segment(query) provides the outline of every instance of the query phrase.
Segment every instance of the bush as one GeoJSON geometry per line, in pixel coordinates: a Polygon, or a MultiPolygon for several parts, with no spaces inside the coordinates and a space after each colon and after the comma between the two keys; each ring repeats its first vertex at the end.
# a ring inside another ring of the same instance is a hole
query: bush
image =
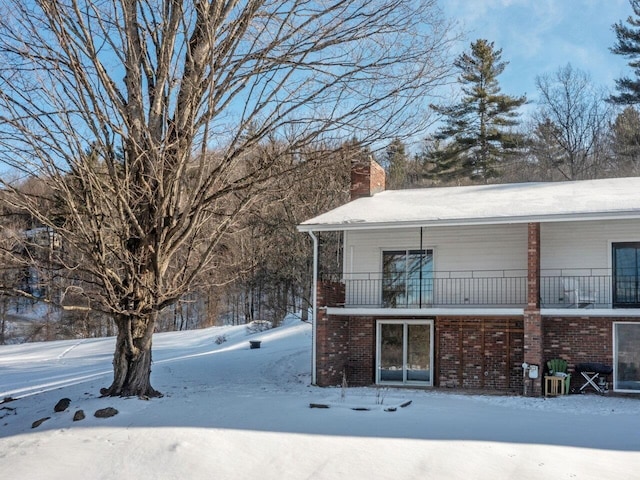
{"type": "Polygon", "coordinates": [[[268,330],[272,328],[272,322],[264,320],[255,320],[246,325],[247,333],[251,334],[262,332],[268,330]]]}

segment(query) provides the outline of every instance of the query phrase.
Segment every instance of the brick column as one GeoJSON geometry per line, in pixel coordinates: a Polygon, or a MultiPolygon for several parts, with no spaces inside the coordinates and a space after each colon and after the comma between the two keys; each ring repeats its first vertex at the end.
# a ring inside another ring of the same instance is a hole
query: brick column
{"type": "Polygon", "coordinates": [[[318,386],[335,386],[340,385],[343,371],[347,362],[349,333],[348,328],[348,316],[332,316],[327,314],[327,307],[344,304],[345,294],[344,284],[339,282],[319,281],[317,288],[316,336],[314,340],[316,345],[316,382],[318,386]]]}
{"type": "Polygon", "coordinates": [[[528,244],[527,248],[528,260],[527,264],[528,268],[527,285],[527,310],[540,310],[540,223],[528,223],[528,244]]]}
{"type": "Polygon", "coordinates": [[[524,312],[524,361],[531,365],[539,365],[539,377],[535,380],[524,380],[529,382],[528,394],[534,396],[541,396],[544,366],[543,349],[543,335],[542,318],[540,312],[540,223],[528,223],[528,244],[527,248],[528,256],[527,295],[527,305],[524,312]]]}

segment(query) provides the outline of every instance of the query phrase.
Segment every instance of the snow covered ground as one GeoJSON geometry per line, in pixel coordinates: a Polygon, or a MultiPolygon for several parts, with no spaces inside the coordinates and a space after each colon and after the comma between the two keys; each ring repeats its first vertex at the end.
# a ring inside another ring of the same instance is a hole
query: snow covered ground
{"type": "Polygon", "coordinates": [[[340,388],[322,389],[310,386],[310,325],[292,320],[283,327],[249,336],[243,327],[226,327],[155,335],[152,384],[166,395],[154,400],[99,398],[99,388],[110,384],[114,338],[0,346],[0,399],[11,395],[16,401],[0,404],[0,477],[16,479],[112,479],[129,477],[165,479],[557,479],[640,479],[640,399],[601,396],[590,394],[546,399],[498,396],[460,395],[441,391],[349,389],[343,403],[350,405],[389,405],[411,399],[411,405],[390,413],[379,407],[363,412],[340,407],[340,388]],[[94,411],[111,406],[120,412],[112,418],[94,418],[94,411]],[[72,401],[66,412],[54,413],[53,406],[64,396],[72,401]],[[249,349],[249,339],[262,339],[261,349],[249,349]],[[309,408],[310,403],[330,403],[330,409],[309,408]],[[73,422],[77,410],[84,410],[86,419],[73,422]],[[52,417],[36,428],[30,428],[34,420],[52,417]],[[224,335],[228,341],[217,345],[216,339],[224,335]]]}

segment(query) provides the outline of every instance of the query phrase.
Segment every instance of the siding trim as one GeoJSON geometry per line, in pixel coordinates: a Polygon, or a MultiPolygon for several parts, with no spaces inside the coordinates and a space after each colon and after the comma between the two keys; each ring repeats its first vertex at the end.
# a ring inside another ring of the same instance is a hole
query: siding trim
{"type": "Polygon", "coordinates": [[[609,317],[613,318],[622,317],[640,317],[640,309],[627,309],[623,308],[609,309],[604,308],[600,309],[582,308],[561,308],[559,309],[541,309],[541,316],[548,316],[573,317],[580,317],[584,318],[593,317],[609,317]]]}
{"type": "MultiPolygon", "coordinates": [[[[416,316],[420,317],[429,316],[491,316],[521,316],[525,313],[523,308],[423,308],[419,309],[411,308],[355,308],[333,307],[327,307],[327,314],[333,316],[382,316],[386,317],[393,316],[416,316]]],[[[582,308],[583,316],[585,311],[582,308]]],[[[640,316],[640,309],[637,314],[640,316]]],[[[608,311],[610,316],[612,311],[608,311]]],[[[562,311],[566,312],[567,308],[562,311]]],[[[590,312],[595,310],[588,310],[590,312]]]]}

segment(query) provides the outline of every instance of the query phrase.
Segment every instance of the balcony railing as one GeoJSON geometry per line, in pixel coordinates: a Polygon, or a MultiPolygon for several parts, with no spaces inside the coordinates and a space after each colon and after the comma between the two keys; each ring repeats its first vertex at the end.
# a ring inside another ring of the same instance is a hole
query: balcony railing
{"type": "MultiPolygon", "coordinates": [[[[392,277],[376,272],[322,275],[322,279],[343,282],[345,289],[344,307],[396,308],[439,308],[443,307],[522,308],[527,305],[527,270],[475,270],[471,271],[430,272],[421,278],[416,274],[392,277]]],[[[542,308],[609,308],[617,306],[630,306],[640,295],[640,285],[631,279],[618,277],[616,281],[617,301],[613,299],[612,278],[610,272],[596,269],[557,269],[540,272],[540,304],[542,308]]]]}
{"type": "MultiPolygon", "coordinates": [[[[540,279],[540,296],[541,308],[611,308],[613,303],[612,276],[604,269],[590,269],[586,272],[582,269],[575,270],[568,269],[564,270],[542,271],[540,279]]],[[[618,277],[615,283],[620,293],[625,281],[624,277],[618,277]]],[[[620,307],[625,302],[620,299],[620,307]]]]}

